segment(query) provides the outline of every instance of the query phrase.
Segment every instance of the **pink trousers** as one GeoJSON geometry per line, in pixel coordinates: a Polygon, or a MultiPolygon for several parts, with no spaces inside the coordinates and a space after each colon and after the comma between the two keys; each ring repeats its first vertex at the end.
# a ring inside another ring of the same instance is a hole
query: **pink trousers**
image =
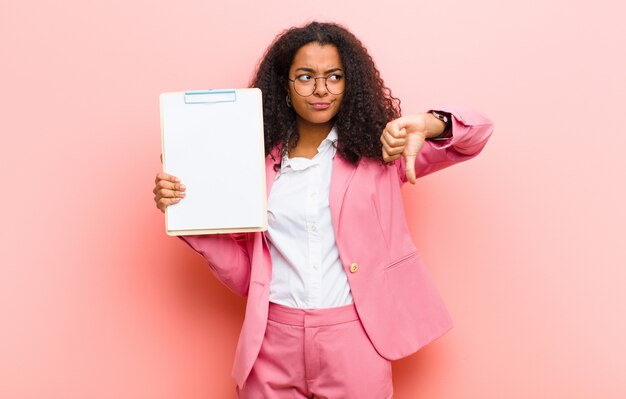
{"type": "Polygon", "coordinates": [[[305,398],[326,399],[382,399],[391,398],[393,393],[390,361],[380,356],[372,345],[363,328],[353,305],[327,309],[295,309],[276,304],[270,303],[268,325],[259,355],[243,388],[238,390],[238,398],[243,399],[305,398]]]}

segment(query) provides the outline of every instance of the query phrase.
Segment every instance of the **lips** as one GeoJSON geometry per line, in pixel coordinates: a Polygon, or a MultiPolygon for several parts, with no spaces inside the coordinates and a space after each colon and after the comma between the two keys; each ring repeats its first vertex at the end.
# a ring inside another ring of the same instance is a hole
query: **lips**
{"type": "Polygon", "coordinates": [[[329,103],[324,102],[321,102],[317,103],[311,103],[311,107],[314,109],[319,110],[324,110],[329,108],[331,104],[329,103]]]}

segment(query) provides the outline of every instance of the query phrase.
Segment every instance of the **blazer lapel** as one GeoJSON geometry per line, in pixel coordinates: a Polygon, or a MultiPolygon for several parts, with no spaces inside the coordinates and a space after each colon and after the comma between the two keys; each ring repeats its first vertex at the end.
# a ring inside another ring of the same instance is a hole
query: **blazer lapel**
{"type": "MultiPolygon", "coordinates": [[[[356,166],[346,161],[337,153],[333,160],[333,165],[331,181],[329,201],[331,213],[331,219],[335,233],[338,234],[339,230],[339,219],[346,190],[357,168],[356,166]]],[[[274,167],[275,163],[280,161],[280,151],[273,149],[274,160],[271,155],[266,157],[266,195],[269,197],[272,185],[277,173],[274,167]]]]}
{"type": "Polygon", "coordinates": [[[336,237],[339,235],[339,221],[344,197],[348,186],[356,170],[357,166],[350,163],[345,160],[338,154],[336,154],[333,160],[333,165],[330,190],[330,195],[329,199],[331,214],[331,218],[336,237]]]}
{"type": "MultiPolygon", "coordinates": [[[[280,153],[277,149],[273,149],[270,154],[265,158],[266,176],[266,195],[268,199],[272,186],[272,185],[277,173],[274,166],[279,159],[280,161],[280,153]],[[273,154],[274,158],[271,158],[273,154]]],[[[269,284],[271,280],[272,270],[271,258],[269,246],[265,232],[261,232],[260,236],[262,240],[263,246],[266,256],[265,269],[266,273],[265,280],[269,284]]]]}

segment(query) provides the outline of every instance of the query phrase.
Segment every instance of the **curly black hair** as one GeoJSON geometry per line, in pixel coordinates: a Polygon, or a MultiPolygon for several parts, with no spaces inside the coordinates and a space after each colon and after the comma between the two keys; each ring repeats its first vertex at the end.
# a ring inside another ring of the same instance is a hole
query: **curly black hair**
{"type": "Polygon", "coordinates": [[[263,108],[266,156],[277,146],[285,155],[290,143],[297,143],[298,135],[295,110],[287,106],[285,99],[288,91],[287,81],[290,68],[296,53],[302,46],[314,42],[324,45],[330,44],[337,48],[345,71],[346,85],[344,97],[339,111],[335,118],[335,124],[338,136],[337,151],[348,162],[355,164],[363,157],[382,161],[382,146],[379,137],[387,122],[401,116],[400,100],[392,96],[390,89],[386,87],[371,57],[359,39],[345,28],[335,23],[312,22],[302,27],[293,27],[279,34],[268,48],[260,61],[250,86],[261,89],[263,96],[263,108]]]}

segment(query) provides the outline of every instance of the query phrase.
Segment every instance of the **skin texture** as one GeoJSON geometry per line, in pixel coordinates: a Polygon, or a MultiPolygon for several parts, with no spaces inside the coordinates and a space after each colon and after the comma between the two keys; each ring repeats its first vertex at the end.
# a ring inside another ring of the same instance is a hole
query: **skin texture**
{"type": "MultiPolygon", "coordinates": [[[[304,97],[295,91],[295,83],[289,81],[289,94],[293,108],[296,113],[296,124],[300,135],[296,145],[289,150],[289,157],[303,157],[311,159],[317,152],[317,148],[330,131],[333,125],[333,119],[339,111],[344,94],[334,95],[328,91],[323,79],[317,79],[314,94],[304,97]],[[328,104],[327,109],[316,109],[313,104],[328,104]]],[[[333,72],[338,74],[344,70],[337,48],[332,45],[324,45],[314,42],[301,47],[296,54],[289,72],[290,79],[294,79],[298,76],[305,74],[313,78],[329,76],[333,72]]]]}
{"type": "MultiPolygon", "coordinates": [[[[318,79],[314,93],[310,96],[304,97],[295,92],[293,83],[289,82],[288,92],[291,100],[292,107],[296,114],[297,142],[293,143],[289,151],[289,156],[311,158],[317,153],[317,148],[332,128],[336,116],[340,111],[345,94],[334,95],[327,90],[323,79],[318,79]],[[315,103],[325,103],[329,106],[322,110],[313,108],[315,103]]],[[[445,128],[445,124],[429,113],[420,113],[414,115],[404,116],[387,123],[379,138],[382,145],[382,157],[385,162],[391,162],[402,156],[406,159],[406,171],[409,182],[415,183],[415,173],[414,169],[415,159],[427,138],[439,136],[445,128]]],[[[312,42],[301,47],[295,54],[289,73],[291,79],[305,72],[310,73],[312,77],[328,76],[328,71],[344,68],[337,48],[329,44],[323,45],[317,42],[312,42]]],[[[180,202],[185,196],[186,187],[178,178],[160,171],[155,177],[154,198],[157,208],[164,212],[167,206],[180,202]]]]}
{"type": "Polygon", "coordinates": [[[421,113],[396,119],[388,123],[382,133],[380,139],[383,145],[383,158],[387,163],[395,160],[402,156],[406,158],[406,174],[409,182],[414,184],[416,180],[415,169],[414,170],[416,156],[423,146],[426,139],[439,136],[445,130],[445,124],[430,113],[421,113]]]}

